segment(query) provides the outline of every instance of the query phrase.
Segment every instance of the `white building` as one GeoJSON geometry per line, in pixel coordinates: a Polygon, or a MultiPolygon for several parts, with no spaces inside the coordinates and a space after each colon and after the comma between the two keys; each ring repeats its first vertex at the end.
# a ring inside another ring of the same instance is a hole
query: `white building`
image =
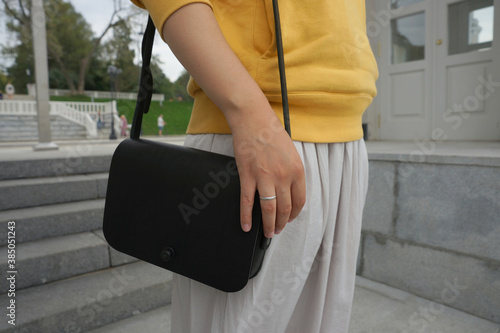
{"type": "Polygon", "coordinates": [[[500,38],[500,0],[366,0],[368,36],[379,65],[378,95],[364,116],[364,123],[368,124],[369,138],[377,140],[465,140],[469,141],[500,140],[500,43],[494,40],[500,38]]]}

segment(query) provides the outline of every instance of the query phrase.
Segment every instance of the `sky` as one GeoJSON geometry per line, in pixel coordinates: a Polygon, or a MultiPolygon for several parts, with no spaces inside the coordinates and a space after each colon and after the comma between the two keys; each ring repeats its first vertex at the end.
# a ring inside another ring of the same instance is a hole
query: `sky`
{"type": "Polygon", "coordinates": [[[489,7],[484,8],[474,11],[472,14],[474,18],[478,19],[480,25],[482,29],[479,35],[479,41],[480,43],[484,42],[488,42],[493,40],[493,34],[494,26],[493,28],[494,16],[494,12],[493,5],[489,7]]]}
{"type": "MultiPolygon", "coordinates": [[[[93,31],[95,36],[100,35],[109,22],[113,9],[113,1],[109,0],[68,0],[74,6],[76,11],[80,13],[90,25],[93,31]]],[[[161,39],[158,33],[156,33],[155,42],[153,50],[153,54],[157,55],[162,62],[161,67],[164,73],[171,81],[175,81],[183,71],[183,67],[177,60],[168,47],[161,39]]],[[[145,13],[143,20],[144,24],[141,26],[132,27],[133,39],[135,42],[131,46],[136,52],[136,54],[140,54],[139,49],[142,36],[138,33],[145,29],[147,18],[145,13]]],[[[0,44],[9,43],[4,20],[0,18],[0,44]]],[[[0,67],[8,66],[8,61],[0,55],[0,67]]],[[[130,1],[122,0],[123,4],[127,6],[134,6],[130,1]]],[[[139,63],[139,58],[136,58],[136,63],[139,63]]]]}
{"type": "MultiPolygon", "coordinates": [[[[69,0],[75,8],[86,20],[90,24],[95,35],[100,35],[110,20],[113,9],[113,1],[109,0],[69,0]]],[[[171,81],[175,81],[179,76],[183,70],[182,66],[177,60],[168,47],[161,39],[158,33],[156,33],[155,42],[153,50],[153,54],[157,55],[163,63],[161,66],[164,73],[171,81]]],[[[136,50],[136,54],[139,54],[140,41],[142,37],[139,33],[143,31],[145,28],[147,20],[146,12],[144,11],[143,25],[141,26],[132,27],[133,39],[136,41],[132,47],[136,50]]],[[[124,0],[122,4],[133,6],[130,1],[124,0]]],[[[137,63],[140,59],[136,59],[137,63]]]]}

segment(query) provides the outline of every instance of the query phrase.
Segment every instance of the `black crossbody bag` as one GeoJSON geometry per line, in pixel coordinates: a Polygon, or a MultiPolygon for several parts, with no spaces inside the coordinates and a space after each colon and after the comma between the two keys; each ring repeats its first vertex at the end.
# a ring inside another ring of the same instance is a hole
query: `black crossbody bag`
{"type": "MultiPolygon", "coordinates": [[[[259,197],[256,193],[252,216],[252,229],[248,232],[243,232],[240,225],[240,184],[235,159],[232,157],[187,147],[141,139],[140,134],[143,114],[148,112],[151,100],[153,83],[150,64],[155,28],[150,17],[142,43],[143,62],[139,90],[130,138],[122,141],[114,152],[110,168],[104,213],[103,230],[105,238],[114,249],[137,258],[226,292],[240,291],[260,270],[270,239],[264,238],[259,197]]],[[[274,0],[274,7],[281,86],[286,130],[290,131],[278,8],[274,0]]]]}

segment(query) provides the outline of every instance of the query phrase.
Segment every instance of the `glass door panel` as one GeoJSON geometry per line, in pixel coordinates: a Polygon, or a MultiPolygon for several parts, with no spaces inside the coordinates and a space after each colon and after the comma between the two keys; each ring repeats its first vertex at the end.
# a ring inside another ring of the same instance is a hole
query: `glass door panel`
{"type": "Polygon", "coordinates": [[[492,47],[493,38],[494,14],[493,0],[468,0],[452,4],[448,6],[448,33],[449,37],[448,54],[453,55],[492,47]]]}
{"type": "Polygon", "coordinates": [[[392,64],[396,64],[401,63],[419,60],[423,60],[425,57],[425,12],[415,14],[391,20],[392,44],[392,64]]]}

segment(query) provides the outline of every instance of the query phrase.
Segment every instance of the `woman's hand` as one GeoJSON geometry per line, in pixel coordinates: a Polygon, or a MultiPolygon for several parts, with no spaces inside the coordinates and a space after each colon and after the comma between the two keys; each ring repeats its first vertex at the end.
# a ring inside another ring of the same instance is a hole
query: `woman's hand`
{"type": "MultiPolygon", "coordinates": [[[[241,224],[244,231],[250,230],[252,221],[252,211],[256,189],[260,197],[272,197],[276,195],[276,199],[268,200],[261,200],[261,205],[264,229],[264,233],[269,239],[283,230],[287,223],[294,219],[299,214],[303,207],[306,199],[304,170],[302,162],[292,141],[275,115],[262,113],[262,114],[253,115],[247,120],[239,120],[232,126],[234,151],[240,177],[241,189],[241,224]]],[[[232,120],[239,117],[233,115],[232,120]]]]}
{"type": "Polygon", "coordinates": [[[261,201],[265,236],[270,237],[281,232],[287,223],[298,215],[305,202],[305,177],[302,163],[293,143],[276,116],[263,92],[234,53],[226,41],[209,6],[202,3],[192,3],[179,9],[168,18],[163,28],[163,37],[176,56],[211,100],[222,110],[232,131],[235,156],[240,175],[241,187],[241,222],[243,230],[250,231],[253,204],[256,190],[264,197],[277,196],[275,200],[261,201]]]}

